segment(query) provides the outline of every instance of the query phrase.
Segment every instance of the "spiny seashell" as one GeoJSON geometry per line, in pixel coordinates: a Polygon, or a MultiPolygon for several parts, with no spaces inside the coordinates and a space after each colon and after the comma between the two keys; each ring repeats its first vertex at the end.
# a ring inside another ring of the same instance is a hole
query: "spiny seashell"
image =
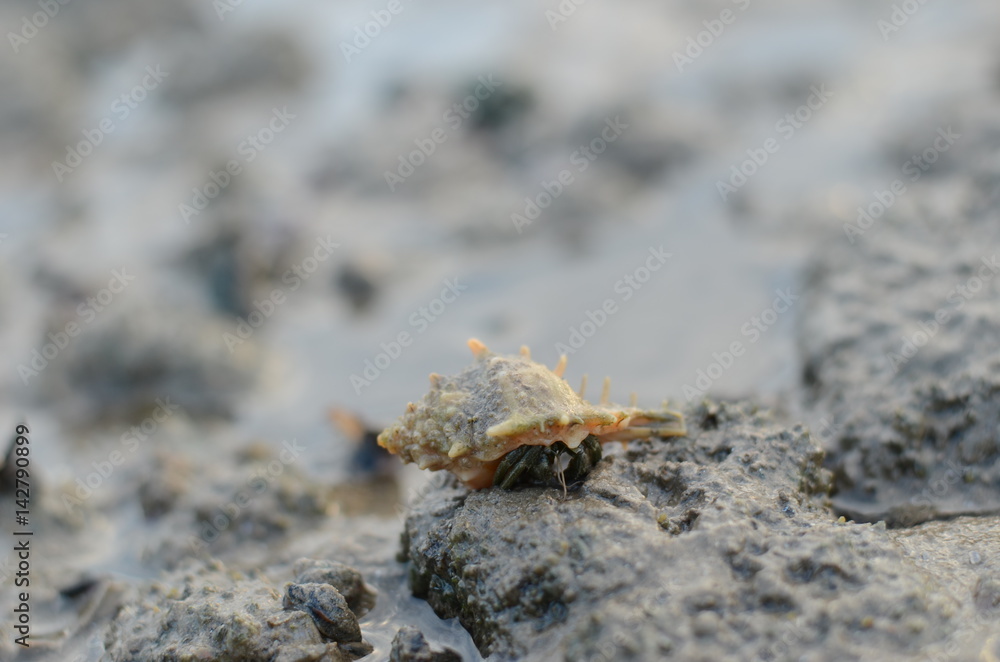
{"type": "Polygon", "coordinates": [[[475,358],[474,363],[456,376],[430,375],[431,389],[418,404],[410,403],[401,418],[378,436],[378,444],[405,461],[415,463],[422,469],[450,471],[472,489],[491,487],[499,461],[513,449],[527,445],[551,445],[559,440],[573,450],[590,434],[602,441],[623,441],[654,436],[682,436],[686,433],[682,415],[668,410],[654,411],[608,404],[609,383],[606,379],[600,405],[589,404],[582,398],[586,380],[579,393],[573,391],[562,377],[567,359],[563,355],[554,369],[532,361],[527,347],[522,347],[520,356],[502,356],[492,353],[477,339],[469,339],[468,344],[475,358]]]}

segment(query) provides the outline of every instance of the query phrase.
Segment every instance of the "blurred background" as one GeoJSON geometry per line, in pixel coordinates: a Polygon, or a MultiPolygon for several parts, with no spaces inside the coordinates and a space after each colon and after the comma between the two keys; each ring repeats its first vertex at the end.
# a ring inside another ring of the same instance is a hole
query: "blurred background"
{"type": "MultiPolygon", "coordinates": [[[[0,9],[6,39],[0,58],[0,325],[3,347],[0,383],[10,430],[20,415],[31,423],[35,465],[58,523],[49,539],[74,548],[72,560],[53,548],[38,572],[63,576],[75,567],[148,578],[185,555],[184,544],[166,554],[166,514],[184,506],[193,530],[249,471],[231,458],[274,458],[291,439],[305,448],[294,469],[318,485],[334,485],[386,467],[359,449],[366,432],[380,430],[426,391],[429,372],[455,373],[471,360],[464,341],[475,336],[502,354],[529,344],[535,359],[551,365],[569,349],[568,379],[612,377],[612,399],[656,406],[665,398],[685,403],[707,389],[716,396],[745,396],[796,413],[801,369],[793,334],[803,269],[826,242],[846,241],[844,231],[938,136],[995,112],[1000,74],[997,3],[846,2],[810,7],[788,0],[685,2],[504,2],[473,7],[446,0],[350,3],[258,0],[34,2],[11,0],[0,9]]],[[[350,525],[392,547],[400,526],[391,518],[350,525]]],[[[426,479],[415,470],[402,473],[403,489],[382,495],[394,504],[426,479]]],[[[919,170],[928,179],[955,166],[957,147],[919,170]]],[[[323,501],[324,512],[371,514],[335,495],[323,501]]],[[[900,194],[895,204],[901,215],[917,201],[900,194]]]]}

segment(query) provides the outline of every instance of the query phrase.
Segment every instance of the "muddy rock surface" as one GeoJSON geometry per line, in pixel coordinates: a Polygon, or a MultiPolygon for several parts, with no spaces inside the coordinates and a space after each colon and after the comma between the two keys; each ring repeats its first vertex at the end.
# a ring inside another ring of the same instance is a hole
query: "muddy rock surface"
{"type": "Polygon", "coordinates": [[[373,648],[362,641],[356,615],[348,609],[346,601],[334,587],[327,584],[288,584],[284,597],[264,575],[243,575],[215,562],[164,583],[155,583],[142,599],[123,606],[108,629],[105,642],[109,659],[124,662],[138,659],[161,660],[186,660],[193,659],[301,662],[316,660],[347,662],[369,654],[373,648]]]}
{"type": "MultiPolygon", "coordinates": [[[[691,438],[640,443],[606,457],[584,481],[573,486],[565,498],[560,489],[487,490],[472,492],[453,484],[427,494],[407,520],[403,544],[410,562],[413,593],[426,598],[441,617],[458,616],[488,659],[644,660],[791,659],[914,659],[929,646],[943,643],[977,607],[973,593],[954,590],[954,575],[918,563],[884,526],[838,521],[826,504],[830,480],[819,446],[802,426],[787,427],[749,404],[704,404],[687,412],[691,438]]],[[[987,630],[979,629],[965,644],[983,647],[987,630]]],[[[968,533],[989,540],[988,528],[968,533]]]]}
{"type": "Polygon", "coordinates": [[[799,338],[804,361],[803,376],[812,406],[830,423],[827,448],[834,473],[834,504],[843,515],[861,521],[885,520],[889,526],[906,526],[933,519],[1000,512],[1000,294],[999,229],[995,219],[997,178],[982,172],[971,178],[971,189],[956,197],[967,202],[936,215],[927,209],[937,197],[953,194],[958,182],[940,181],[917,201],[924,211],[888,216],[866,233],[831,242],[809,274],[799,338]]]}

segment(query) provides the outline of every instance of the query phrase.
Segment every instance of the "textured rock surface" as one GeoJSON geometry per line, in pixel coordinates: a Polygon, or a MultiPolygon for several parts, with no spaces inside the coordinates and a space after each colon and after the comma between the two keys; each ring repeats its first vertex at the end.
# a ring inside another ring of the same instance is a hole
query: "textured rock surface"
{"type": "MultiPolygon", "coordinates": [[[[281,594],[265,576],[246,576],[228,570],[220,563],[214,563],[197,571],[154,584],[141,600],[131,602],[122,608],[106,632],[105,643],[110,659],[115,661],[208,659],[221,661],[304,662],[313,660],[329,662],[347,662],[371,653],[371,647],[360,640],[360,635],[348,637],[352,642],[333,643],[317,629],[315,617],[300,609],[283,607],[281,594]]],[[[354,614],[346,610],[346,602],[340,597],[344,607],[341,622],[329,624],[338,632],[358,632],[358,625],[354,614]]],[[[318,583],[294,586],[318,587],[318,583]]]]}
{"type": "Polygon", "coordinates": [[[450,649],[436,651],[432,649],[422,633],[418,629],[411,626],[402,626],[394,638],[390,655],[390,662],[461,662],[461,656],[456,652],[450,649]]]}
{"type": "MultiPolygon", "coordinates": [[[[1000,229],[995,220],[996,199],[976,190],[957,195],[969,208],[951,209],[946,221],[937,217],[896,220],[890,215],[870,232],[849,241],[831,242],[810,274],[800,332],[805,381],[813,406],[834,424],[827,448],[835,475],[834,505],[847,516],[866,521],[885,520],[891,526],[903,526],[941,517],[1000,512],[1000,293],[1000,229]]],[[[947,193],[951,184],[939,182],[937,193],[947,193]]],[[[930,207],[935,196],[934,191],[923,201],[930,207]]],[[[994,177],[986,187],[997,191],[994,177]]]]}
{"type": "MultiPolygon", "coordinates": [[[[442,617],[459,616],[484,655],[497,659],[629,660],[634,659],[798,659],[913,659],[928,646],[941,645],[976,610],[972,592],[952,591],[954,580],[916,562],[883,525],[838,522],[824,504],[829,475],[821,469],[822,454],[803,427],[786,428],[749,406],[705,404],[687,413],[691,439],[633,444],[628,451],[605,458],[588,478],[564,498],[559,490],[534,488],[511,492],[493,489],[471,492],[455,485],[428,494],[408,518],[404,539],[414,593],[425,597],[442,617]]],[[[984,645],[985,629],[966,645],[984,645]]],[[[990,541],[988,528],[977,533],[990,541]]]]}

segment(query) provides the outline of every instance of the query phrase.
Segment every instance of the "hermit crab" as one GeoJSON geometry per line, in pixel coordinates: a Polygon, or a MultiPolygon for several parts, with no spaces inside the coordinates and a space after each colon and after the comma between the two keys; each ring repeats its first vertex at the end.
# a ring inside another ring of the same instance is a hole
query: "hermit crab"
{"type": "Polygon", "coordinates": [[[430,375],[431,389],[418,404],[410,403],[398,421],[378,435],[378,444],[408,463],[415,463],[422,469],[449,470],[470,488],[479,489],[495,485],[506,489],[520,484],[559,481],[565,490],[566,481],[581,478],[602,456],[601,444],[610,441],[627,441],[641,438],[683,436],[686,432],[682,414],[667,410],[643,410],[634,406],[624,407],[608,404],[610,382],[606,378],[600,403],[594,406],[583,399],[587,378],[576,393],[562,377],[567,363],[565,354],[553,369],[532,361],[528,347],[522,347],[519,356],[499,356],[475,338],[467,342],[474,356],[474,363],[455,376],[430,375]]]}

